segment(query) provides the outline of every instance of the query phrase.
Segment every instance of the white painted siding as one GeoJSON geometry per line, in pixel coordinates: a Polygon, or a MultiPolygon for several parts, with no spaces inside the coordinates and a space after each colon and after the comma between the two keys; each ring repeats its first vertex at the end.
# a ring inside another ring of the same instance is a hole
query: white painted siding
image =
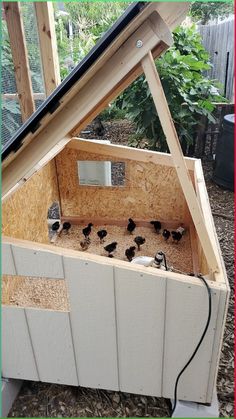
{"type": "Polygon", "coordinates": [[[40,380],[46,382],[65,384],[74,385],[78,385],[72,339],[69,321],[69,313],[49,310],[31,309],[30,308],[25,310],[28,323],[38,369],[40,380]]]}
{"type": "MultiPolygon", "coordinates": [[[[174,391],[174,387],[177,376],[189,359],[193,352],[200,338],[205,327],[208,313],[208,295],[205,286],[199,281],[199,285],[184,282],[167,280],[167,299],[165,329],[165,347],[163,369],[164,367],[163,380],[163,397],[173,397],[174,391]]],[[[214,340],[220,292],[219,289],[212,292],[212,315],[211,320],[207,334],[197,354],[180,379],[178,389],[178,399],[206,402],[208,387],[208,383],[214,340]]]]}
{"type": "Polygon", "coordinates": [[[23,247],[12,245],[12,249],[16,267],[17,275],[39,277],[44,277],[56,279],[58,278],[63,279],[64,277],[62,261],[62,257],[59,255],[52,252],[41,250],[28,249],[24,249],[23,247]]]}
{"type": "Polygon", "coordinates": [[[74,342],[78,369],[79,383],[81,386],[114,390],[119,390],[118,381],[117,353],[115,314],[114,295],[113,268],[114,267],[84,260],[84,261],[64,257],[65,275],[68,286],[70,301],[72,331],[74,342]]]}
{"type": "MultiPolygon", "coordinates": [[[[176,377],[191,355],[198,342],[206,323],[207,313],[207,293],[203,284],[195,278],[175,278],[173,274],[150,272],[148,268],[144,270],[136,270],[127,263],[127,268],[70,256],[54,254],[47,250],[31,249],[13,245],[14,258],[17,262],[16,274],[55,277],[64,277],[64,270],[69,294],[70,312],[15,307],[11,306],[3,307],[2,326],[2,359],[3,375],[8,377],[76,385],[164,397],[173,397],[176,377]]],[[[206,403],[211,401],[219,358],[228,294],[228,289],[224,283],[211,283],[213,301],[210,328],[198,353],[180,380],[178,392],[178,398],[206,403]]],[[[14,265],[8,242],[4,249],[4,255],[8,257],[4,270],[13,272],[14,265]]]]}
{"type": "Polygon", "coordinates": [[[25,379],[37,381],[39,379],[38,376],[34,357],[32,347],[25,315],[24,308],[9,307],[3,306],[2,309],[2,375],[7,378],[25,379]]]}
{"type": "Polygon", "coordinates": [[[11,249],[11,245],[6,243],[2,243],[2,273],[8,275],[16,275],[16,273],[13,258],[11,249]]]}
{"type": "Polygon", "coordinates": [[[115,268],[115,284],[117,319],[117,328],[119,355],[118,354],[119,364],[120,390],[133,393],[160,396],[162,391],[162,366],[165,304],[165,279],[157,277],[151,274],[144,274],[133,271],[127,269],[115,268]]]}

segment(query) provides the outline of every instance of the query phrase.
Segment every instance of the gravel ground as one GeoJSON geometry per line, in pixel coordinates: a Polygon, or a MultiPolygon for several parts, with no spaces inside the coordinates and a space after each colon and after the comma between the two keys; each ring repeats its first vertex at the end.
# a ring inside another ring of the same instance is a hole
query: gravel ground
{"type": "MultiPolygon", "coordinates": [[[[33,382],[27,381],[24,385],[10,412],[9,417],[170,417],[170,408],[168,400],[152,397],[148,397],[102,390],[95,390],[75,387],[33,382]]],[[[233,219],[234,213],[234,192],[223,190],[211,181],[212,169],[212,164],[205,162],[203,166],[207,187],[216,227],[231,289],[231,293],[229,307],[217,382],[217,387],[221,417],[234,417],[234,412],[234,223],[233,219]]],[[[116,143],[127,144],[127,139],[133,132],[133,126],[129,121],[105,123],[105,135],[103,139],[109,139],[116,143]]],[[[95,138],[93,132],[88,135],[81,135],[81,137],[95,138]]]]}

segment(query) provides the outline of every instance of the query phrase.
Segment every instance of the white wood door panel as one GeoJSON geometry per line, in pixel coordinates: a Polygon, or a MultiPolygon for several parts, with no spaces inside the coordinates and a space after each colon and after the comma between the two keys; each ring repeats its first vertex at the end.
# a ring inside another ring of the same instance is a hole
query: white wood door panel
{"type": "Polygon", "coordinates": [[[149,273],[145,274],[121,268],[115,268],[115,285],[117,320],[118,352],[120,387],[121,391],[157,396],[161,396],[162,388],[162,366],[164,327],[165,301],[165,278],[161,278],[149,273]]]}
{"type": "Polygon", "coordinates": [[[108,265],[95,262],[64,257],[64,263],[65,275],[68,286],[70,305],[72,332],[74,341],[79,381],[79,385],[87,387],[115,390],[119,390],[118,379],[117,354],[116,330],[114,292],[113,267],[108,265]]]}
{"type": "Polygon", "coordinates": [[[29,309],[26,309],[26,314],[38,369],[41,382],[47,382],[65,384],[78,386],[78,384],[73,346],[68,312],[62,312],[49,310],[29,309]]]}

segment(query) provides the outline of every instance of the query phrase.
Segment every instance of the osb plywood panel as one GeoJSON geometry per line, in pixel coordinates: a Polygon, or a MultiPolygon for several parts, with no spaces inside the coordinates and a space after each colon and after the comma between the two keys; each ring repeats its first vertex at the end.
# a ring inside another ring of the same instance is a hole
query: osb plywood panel
{"type": "Polygon", "coordinates": [[[145,163],[128,160],[124,160],[126,164],[126,186],[122,187],[106,187],[80,186],[77,171],[77,160],[122,161],[113,157],[92,154],[68,148],[63,150],[56,158],[61,202],[62,216],[98,217],[122,219],[130,217],[145,219],[153,218],[156,219],[178,221],[184,221],[186,210],[186,202],[178,179],[174,167],[159,166],[152,163],[145,163]]]}
{"type": "Polygon", "coordinates": [[[55,162],[51,161],[30,179],[3,203],[2,210],[2,233],[7,236],[39,242],[45,243],[49,242],[48,236],[47,215],[48,209],[54,201],[58,201],[59,199],[55,166],[55,162]]]}

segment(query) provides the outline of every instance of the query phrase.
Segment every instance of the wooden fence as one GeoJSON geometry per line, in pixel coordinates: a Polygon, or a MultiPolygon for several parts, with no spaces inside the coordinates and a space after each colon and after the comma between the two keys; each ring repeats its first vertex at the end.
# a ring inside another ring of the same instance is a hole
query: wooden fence
{"type": "Polygon", "coordinates": [[[219,80],[223,86],[223,92],[227,99],[234,102],[234,19],[215,25],[202,25],[198,27],[198,29],[202,37],[204,47],[210,53],[211,61],[213,67],[205,73],[211,78],[219,80]]]}

